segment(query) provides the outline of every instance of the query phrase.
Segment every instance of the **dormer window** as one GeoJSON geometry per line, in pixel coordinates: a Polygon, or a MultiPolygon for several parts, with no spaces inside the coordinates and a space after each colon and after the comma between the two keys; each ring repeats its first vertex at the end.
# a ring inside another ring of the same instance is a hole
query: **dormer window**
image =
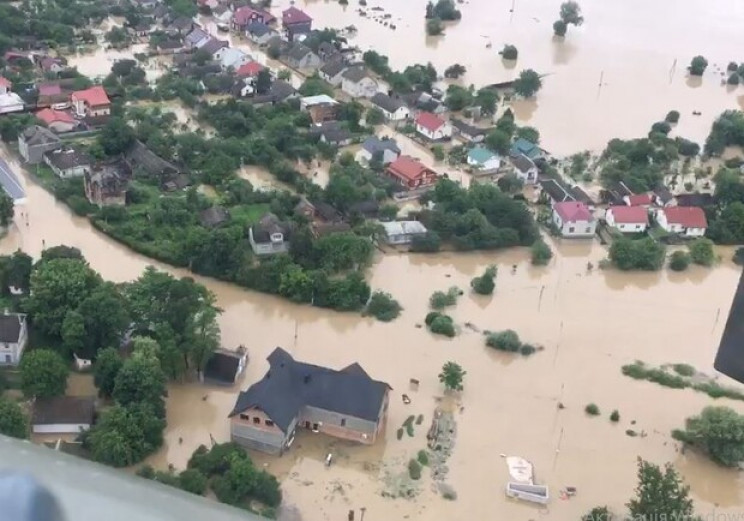
{"type": "Polygon", "coordinates": [[[282,243],[283,241],[283,235],[284,234],[276,232],[278,233],[272,233],[270,237],[271,242],[274,243],[282,243]]]}

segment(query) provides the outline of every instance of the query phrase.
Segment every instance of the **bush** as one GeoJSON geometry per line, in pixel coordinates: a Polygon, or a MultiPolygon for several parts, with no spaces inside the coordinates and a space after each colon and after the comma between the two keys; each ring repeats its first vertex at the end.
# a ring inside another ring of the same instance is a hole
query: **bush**
{"type": "Polygon", "coordinates": [[[180,473],[178,477],[180,488],[188,492],[198,495],[202,495],[205,493],[207,486],[207,477],[197,469],[186,469],[180,473]]]}
{"type": "Polygon", "coordinates": [[[518,50],[515,45],[506,44],[500,53],[503,59],[508,60],[517,60],[518,56],[518,50]]]}
{"type": "Polygon", "coordinates": [[[451,338],[455,336],[456,332],[454,327],[454,323],[451,317],[447,315],[442,314],[438,314],[432,321],[429,326],[429,330],[433,333],[443,335],[451,338]]]}
{"type": "Polygon", "coordinates": [[[531,250],[531,264],[538,266],[542,266],[547,265],[550,261],[552,257],[552,250],[541,238],[532,245],[531,250]]]}
{"type": "Polygon", "coordinates": [[[700,449],[710,457],[715,462],[725,466],[736,467],[744,460],[744,417],[729,407],[720,407],[708,406],[703,409],[700,415],[686,419],[686,430],[675,430],[672,434],[675,439],[692,445],[700,449]]]}
{"type": "Polygon", "coordinates": [[[497,349],[510,352],[517,352],[522,345],[521,341],[517,333],[512,330],[507,330],[496,333],[492,333],[487,336],[486,343],[487,346],[497,349]]]}
{"type": "Polygon", "coordinates": [[[715,253],[713,247],[713,242],[709,239],[700,237],[689,244],[690,259],[696,264],[707,266],[711,266],[715,261],[715,253]]]}
{"type": "Polygon", "coordinates": [[[441,240],[439,236],[436,232],[430,231],[423,235],[417,235],[411,240],[410,252],[428,253],[439,252],[441,245],[441,240]]]}
{"type": "Polygon", "coordinates": [[[691,64],[688,68],[690,75],[695,76],[702,76],[708,65],[707,59],[702,56],[696,56],[691,60],[691,64]]]}
{"type": "Polygon", "coordinates": [[[689,382],[680,376],[671,374],[661,369],[647,367],[643,362],[637,361],[632,364],[622,366],[621,371],[625,375],[638,380],[644,380],[653,382],[666,387],[681,389],[686,388],[690,386],[689,382]]]}
{"type": "Polygon", "coordinates": [[[429,460],[428,453],[424,450],[420,450],[418,453],[417,458],[418,462],[423,466],[427,466],[429,464],[429,460]]]}
{"type": "Polygon", "coordinates": [[[496,266],[491,266],[486,269],[483,275],[476,277],[471,280],[471,288],[478,294],[485,295],[489,295],[493,293],[495,286],[494,280],[496,276],[497,270],[496,266]]]}
{"type": "Polygon", "coordinates": [[[727,65],[727,71],[730,72],[737,72],[738,70],[738,65],[737,63],[732,61],[727,65]]]}
{"type": "Polygon", "coordinates": [[[665,257],[665,247],[661,244],[649,237],[635,240],[624,237],[621,237],[614,240],[609,251],[609,259],[619,270],[647,270],[651,271],[660,269],[663,265],[665,257]]]}
{"type": "Polygon", "coordinates": [[[401,305],[388,293],[377,291],[372,294],[365,310],[365,314],[373,316],[381,321],[388,322],[393,320],[399,316],[402,309],[401,305]]]}
{"type": "Polygon", "coordinates": [[[738,74],[732,74],[728,77],[727,81],[727,85],[739,85],[741,80],[738,74]]]}
{"type": "Polygon", "coordinates": [[[424,420],[424,416],[423,414],[419,414],[416,419],[416,425],[420,425],[422,424],[424,420]]]}
{"type": "Polygon", "coordinates": [[[619,422],[620,418],[620,414],[619,414],[618,410],[613,410],[609,417],[611,421],[615,423],[619,422]]]}
{"type": "Polygon", "coordinates": [[[422,468],[418,461],[414,459],[411,459],[408,464],[408,470],[410,478],[414,480],[417,480],[421,478],[421,472],[422,468]]]}
{"type": "Polygon", "coordinates": [[[679,363],[672,366],[673,370],[678,374],[682,376],[689,377],[693,376],[697,373],[694,367],[688,364],[679,363]]]}
{"type": "Polygon", "coordinates": [[[429,36],[434,36],[441,35],[443,31],[443,26],[441,20],[437,18],[433,18],[426,21],[426,31],[429,36]]]}
{"type": "Polygon", "coordinates": [[[458,297],[461,293],[460,289],[453,286],[446,291],[448,292],[437,291],[432,294],[429,301],[430,307],[436,310],[440,310],[446,307],[455,305],[458,297]]]}
{"type": "Polygon", "coordinates": [[[651,133],[660,133],[666,135],[668,135],[671,130],[671,127],[669,123],[665,121],[656,122],[652,125],[651,129],[651,133]]]}
{"type": "Polygon", "coordinates": [[[589,415],[593,416],[597,416],[600,414],[600,410],[598,406],[593,403],[589,403],[585,408],[585,412],[589,415]]]}
{"type": "Polygon", "coordinates": [[[560,20],[557,20],[553,25],[554,34],[560,37],[564,37],[567,31],[567,25],[564,21],[560,20]]]}
{"type": "Polygon", "coordinates": [[[690,255],[686,252],[682,251],[676,251],[671,254],[669,262],[669,268],[675,271],[683,271],[687,269],[691,261],[690,255]]]}
{"type": "Polygon", "coordinates": [[[674,124],[678,123],[678,122],[680,118],[680,114],[677,110],[673,110],[668,112],[665,118],[666,123],[674,124]]]}
{"type": "Polygon", "coordinates": [[[736,264],[740,266],[744,266],[744,247],[741,247],[737,248],[732,258],[732,261],[736,264]]]}
{"type": "Polygon", "coordinates": [[[402,428],[397,429],[396,434],[397,439],[400,440],[401,440],[404,434],[404,428],[400,427],[402,428]]]}
{"type": "Polygon", "coordinates": [[[432,153],[436,161],[443,161],[445,158],[445,153],[443,147],[440,145],[435,145],[431,147],[431,149],[432,153]]]}
{"type": "Polygon", "coordinates": [[[522,344],[519,349],[519,353],[524,356],[529,356],[533,354],[537,351],[536,347],[530,344],[522,344]]]}

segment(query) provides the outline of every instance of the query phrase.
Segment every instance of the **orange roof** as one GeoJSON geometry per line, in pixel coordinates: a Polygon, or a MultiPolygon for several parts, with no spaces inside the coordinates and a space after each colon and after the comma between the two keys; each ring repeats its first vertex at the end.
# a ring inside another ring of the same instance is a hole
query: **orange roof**
{"type": "Polygon", "coordinates": [[[606,211],[612,214],[615,222],[621,224],[648,224],[648,213],[646,209],[641,206],[612,206],[606,211]]]}
{"type": "Polygon", "coordinates": [[[391,163],[388,167],[389,172],[395,176],[408,181],[413,181],[417,179],[430,169],[421,163],[416,159],[409,156],[401,156],[391,163]]]}
{"type": "Polygon", "coordinates": [[[72,100],[82,100],[90,106],[96,106],[109,105],[110,101],[103,87],[101,86],[94,86],[87,89],[73,92],[72,95],[72,100]]]}
{"type": "Polygon", "coordinates": [[[50,108],[45,108],[34,115],[39,119],[48,125],[55,122],[72,123],[76,121],[69,112],[54,110],[50,108]]]}

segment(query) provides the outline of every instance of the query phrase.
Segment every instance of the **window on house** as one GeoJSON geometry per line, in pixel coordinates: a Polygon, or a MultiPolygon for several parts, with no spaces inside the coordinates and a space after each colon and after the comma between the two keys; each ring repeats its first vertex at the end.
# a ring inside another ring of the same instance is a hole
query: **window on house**
{"type": "Polygon", "coordinates": [[[573,227],[569,227],[569,233],[573,233],[575,230],[575,228],[573,227]]]}
{"type": "Polygon", "coordinates": [[[256,417],[253,418],[253,423],[256,424],[260,424],[260,418],[256,417]]]}
{"type": "Polygon", "coordinates": [[[248,415],[244,414],[240,414],[240,419],[248,421],[250,420],[250,417],[248,415]]]}
{"type": "Polygon", "coordinates": [[[591,227],[587,227],[586,229],[586,233],[591,233],[591,227]]]}
{"type": "Polygon", "coordinates": [[[265,421],[265,425],[270,427],[274,426],[274,422],[272,420],[266,419],[265,421]]]}
{"type": "Polygon", "coordinates": [[[346,420],[347,419],[343,418],[342,417],[340,425],[343,427],[347,426],[346,425],[346,420]]]}

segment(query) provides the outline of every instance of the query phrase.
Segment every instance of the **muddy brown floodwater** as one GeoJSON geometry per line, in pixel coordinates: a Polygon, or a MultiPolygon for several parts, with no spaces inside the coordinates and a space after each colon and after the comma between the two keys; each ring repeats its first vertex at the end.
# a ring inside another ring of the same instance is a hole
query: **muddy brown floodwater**
{"type": "MultiPolygon", "coordinates": [[[[701,0],[627,0],[620,2],[601,0],[580,0],[586,23],[580,27],[571,27],[565,40],[553,38],[552,25],[557,18],[561,0],[471,0],[456,5],[462,12],[462,21],[447,24],[443,37],[428,37],[425,32],[424,12],[427,0],[368,0],[367,17],[360,17],[358,1],[343,7],[336,1],[298,0],[295,4],[311,13],[316,27],[342,27],[353,25],[359,30],[349,43],[388,55],[392,66],[398,70],[415,63],[433,62],[440,74],[450,65],[459,62],[468,68],[462,83],[479,86],[510,80],[527,67],[547,75],[536,100],[515,102],[513,108],[519,121],[539,128],[544,146],[555,154],[568,154],[587,149],[601,149],[613,137],[631,138],[646,134],[653,122],[661,120],[670,109],[680,110],[682,117],[674,133],[703,143],[713,119],[725,109],[744,107],[744,87],[721,86],[722,72],[730,60],[741,60],[736,51],[744,47],[744,33],[740,30],[744,17],[744,3],[738,0],[722,0],[712,3],[701,0]],[[693,55],[705,55],[711,64],[702,80],[686,78],[686,69],[693,55]],[[517,64],[503,62],[497,52],[507,43],[518,46],[519,54],[517,64]],[[382,17],[389,14],[396,31],[384,26],[382,17]],[[691,116],[692,110],[701,111],[703,116],[691,116]]],[[[292,0],[274,1],[274,15],[287,7],[292,0]]]]}
{"type": "MultiPolygon", "coordinates": [[[[207,279],[196,277],[213,291],[223,312],[219,319],[223,342],[228,347],[246,344],[252,357],[241,386],[218,390],[194,384],[170,386],[164,447],[149,460],[154,466],[182,468],[198,444],[229,440],[227,417],[239,389],[261,378],[268,367],[264,357],[276,346],[283,346],[299,359],[339,368],[356,360],[374,377],[389,382],[394,390],[386,436],[373,447],[353,446],[310,433],[301,433],[291,451],[279,459],[255,454],[256,463],[280,475],[286,504],[297,508],[307,521],[339,520],[352,508],[366,507],[368,519],[485,519],[494,516],[531,520],[542,514],[551,519],[576,519],[592,506],[605,503],[619,510],[631,495],[635,481],[635,459],[638,455],[658,463],[673,462],[690,484],[699,512],[708,513],[715,507],[733,512],[744,504],[740,475],[715,466],[693,453],[680,454],[668,433],[707,404],[721,403],[743,410],[740,402],[714,401],[702,394],[665,388],[621,376],[620,365],[640,359],[652,364],[683,362],[713,374],[712,362],[738,278],[738,269],[725,260],[713,269],[694,267],[682,274],[668,272],[633,274],[586,269],[589,259],[596,265],[607,253],[598,244],[574,243],[553,244],[558,254],[547,268],[531,268],[526,250],[484,254],[380,255],[370,270],[371,286],[392,292],[405,308],[400,318],[390,323],[302,306],[207,279]],[[444,361],[457,361],[468,372],[456,416],[458,432],[448,480],[460,497],[452,503],[436,497],[426,471],[415,500],[382,498],[384,475],[403,471],[406,461],[426,445],[425,432],[442,391],[436,377],[444,361]],[[534,464],[538,482],[548,484],[554,497],[545,512],[504,498],[503,489],[509,475],[500,454],[524,456],[534,464]],[[462,331],[454,340],[438,338],[415,326],[423,321],[430,292],[456,285],[466,291],[451,313],[462,331]],[[482,335],[463,325],[468,322],[481,330],[516,329],[525,341],[543,345],[545,350],[525,359],[484,348],[482,335]],[[499,266],[496,293],[491,297],[472,296],[467,290],[471,278],[493,263],[499,266]],[[426,416],[413,437],[397,440],[395,432],[409,414],[426,416]],[[560,487],[577,486],[579,495],[565,502],[557,497],[560,487]],[[602,409],[602,417],[586,417],[582,408],[591,401],[602,409]],[[607,418],[611,409],[619,409],[622,421],[615,426],[607,418]],[[322,462],[329,451],[336,455],[334,465],[327,469],[322,462]],[[629,427],[648,436],[631,438],[624,434],[629,427]],[[409,390],[409,378],[421,380],[418,391],[409,390]],[[402,392],[412,397],[411,405],[401,403],[402,392]]],[[[77,218],[42,189],[24,177],[29,204],[16,212],[29,212],[29,226],[17,214],[16,223],[0,244],[0,252],[9,253],[20,247],[36,257],[45,246],[64,244],[80,248],[94,269],[112,281],[130,280],[151,263],[180,276],[185,272],[159,265],[126,249],[94,230],[86,220],[77,218]]],[[[90,380],[76,375],[69,386],[72,393],[90,393],[90,380]]],[[[730,258],[730,250],[720,250],[724,259],[730,258]]]]}

